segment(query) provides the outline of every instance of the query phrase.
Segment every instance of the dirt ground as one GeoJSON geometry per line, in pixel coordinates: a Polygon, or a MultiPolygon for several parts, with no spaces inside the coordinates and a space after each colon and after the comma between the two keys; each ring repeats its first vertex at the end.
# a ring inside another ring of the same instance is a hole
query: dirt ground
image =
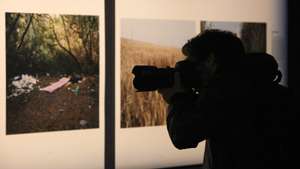
{"type": "MultiPolygon", "coordinates": [[[[7,128],[7,134],[29,133],[38,132],[68,130],[78,129],[97,128],[99,127],[99,105],[98,76],[85,76],[83,81],[80,83],[73,83],[65,86],[51,93],[39,90],[38,88],[27,94],[23,94],[19,96],[7,99],[6,116],[7,120],[6,124],[7,128]],[[77,86],[79,87],[79,93],[74,92],[77,86]]],[[[38,78],[39,80],[38,84],[41,88],[59,80],[61,77],[44,76],[38,78]]]]}

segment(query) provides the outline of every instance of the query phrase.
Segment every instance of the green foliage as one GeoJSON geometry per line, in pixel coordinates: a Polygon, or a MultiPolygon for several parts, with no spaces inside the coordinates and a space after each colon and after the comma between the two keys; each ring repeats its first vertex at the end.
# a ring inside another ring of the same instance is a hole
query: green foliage
{"type": "Polygon", "coordinates": [[[98,74],[99,48],[99,35],[98,16],[60,15],[37,14],[23,13],[6,13],[6,52],[7,76],[10,77],[24,73],[31,74],[51,73],[54,74],[66,73],[70,74],[73,73],[98,74]]]}

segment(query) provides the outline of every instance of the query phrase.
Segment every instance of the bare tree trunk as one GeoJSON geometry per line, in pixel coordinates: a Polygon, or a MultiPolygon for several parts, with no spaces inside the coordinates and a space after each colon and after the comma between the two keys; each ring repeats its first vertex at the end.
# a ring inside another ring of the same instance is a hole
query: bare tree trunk
{"type": "Polygon", "coordinates": [[[13,24],[11,25],[7,31],[6,35],[8,36],[6,37],[10,37],[12,33],[16,28],[17,23],[21,15],[19,12],[14,20],[13,24]]]}
{"type": "Polygon", "coordinates": [[[75,62],[78,67],[80,72],[82,72],[81,66],[78,60],[74,54],[63,46],[60,42],[54,29],[53,32],[53,33],[57,42],[59,46],[60,47],[66,52],[70,55],[75,62]]]}
{"type": "Polygon", "coordinates": [[[68,37],[69,35],[67,29],[66,30],[65,20],[63,16],[61,16],[62,21],[63,23],[65,34],[65,39],[66,39],[69,51],[71,52],[71,50],[70,41],[68,37]]]}
{"type": "Polygon", "coordinates": [[[60,42],[55,30],[54,23],[53,19],[50,17],[50,18],[52,22],[52,31],[54,35],[55,39],[57,42],[58,46],[64,50],[64,51],[70,55],[76,64],[79,69],[80,73],[82,72],[81,64],[80,63],[74,54],[69,50],[63,46],[60,42]]]}
{"type": "Polygon", "coordinates": [[[93,32],[91,31],[89,32],[90,36],[90,37],[89,41],[90,39],[89,44],[90,56],[89,57],[92,61],[93,59],[93,32]]]}
{"type": "Polygon", "coordinates": [[[22,35],[21,40],[17,48],[18,49],[22,46],[23,42],[24,42],[25,36],[27,33],[32,22],[33,17],[33,13],[32,15],[31,13],[29,21],[27,25],[23,34],[22,35]]]}
{"type": "Polygon", "coordinates": [[[88,44],[89,42],[88,37],[89,39],[89,34],[90,30],[85,36],[83,34],[82,38],[83,36],[82,41],[82,43],[85,50],[86,55],[85,53],[86,58],[90,53],[89,52],[88,44]]]}

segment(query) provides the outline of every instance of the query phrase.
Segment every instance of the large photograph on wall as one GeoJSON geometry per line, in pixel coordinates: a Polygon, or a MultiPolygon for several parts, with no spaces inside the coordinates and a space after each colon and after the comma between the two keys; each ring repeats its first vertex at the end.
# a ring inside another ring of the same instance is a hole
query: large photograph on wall
{"type": "Polygon", "coordinates": [[[99,128],[99,38],[99,16],[83,15],[43,14],[37,13],[6,13],[5,17],[6,23],[6,115],[6,134],[12,134],[68,130],[94,128],[99,128]]]}
{"type": "Polygon", "coordinates": [[[266,23],[260,23],[244,22],[240,22],[210,21],[201,21],[201,31],[203,31],[209,29],[217,29],[224,30],[232,32],[238,36],[242,41],[244,46],[247,53],[252,52],[266,52],[267,45],[266,40],[267,42],[266,36],[267,32],[266,27],[266,23]]]}
{"type": "Polygon", "coordinates": [[[132,83],[134,76],[131,72],[133,67],[136,65],[149,65],[166,68],[167,66],[174,67],[177,61],[184,59],[184,57],[181,52],[181,48],[191,37],[195,36],[195,21],[169,20],[147,19],[132,19],[128,18],[126,19],[121,19],[121,41],[120,39],[121,47],[121,57],[120,55],[121,62],[121,128],[140,127],[164,125],[166,121],[166,104],[158,93],[157,91],[145,92],[136,92],[132,83]]]}

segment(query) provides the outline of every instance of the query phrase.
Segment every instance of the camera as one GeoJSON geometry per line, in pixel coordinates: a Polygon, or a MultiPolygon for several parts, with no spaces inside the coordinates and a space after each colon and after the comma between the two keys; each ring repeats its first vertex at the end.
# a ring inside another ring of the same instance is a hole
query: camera
{"type": "Polygon", "coordinates": [[[201,71],[198,66],[194,63],[190,61],[186,60],[181,61],[177,62],[174,68],[170,67],[163,68],[159,68],[155,66],[145,65],[136,65],[132,70],[132,72],[135,76],[133,80],[133,85],[137,90],[141,92],[148,91],[154,91],[158,89],[169,88],[171,88],[174,84],[174,78],[175,72],[179,72],[180,77],[182,86],[185,88],[196,88],[201,85],[201,81],[199,77],[201,71]]]}

